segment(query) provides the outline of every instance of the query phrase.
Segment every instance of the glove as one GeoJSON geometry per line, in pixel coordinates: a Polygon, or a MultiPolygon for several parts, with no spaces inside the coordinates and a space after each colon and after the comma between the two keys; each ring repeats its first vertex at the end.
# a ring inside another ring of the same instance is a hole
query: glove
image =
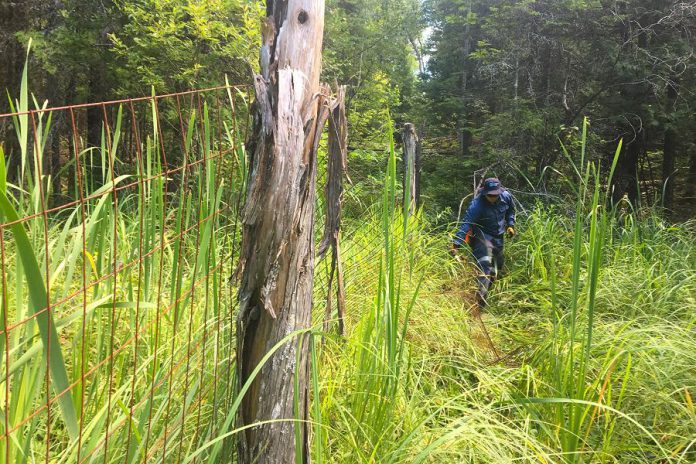
{"type": "Polygon", "coordinates": [[[516,236],[516,232],[515,229],[511,226],[509,226],[508,228],[507,226],[506,232],[509,238],[516,236]]]}
{"type": "Polygon", "coordinates": [[[457,246],[453,244],[451,244],[448,250],[451,256],[456,257],[458,252],[457,246]]]}

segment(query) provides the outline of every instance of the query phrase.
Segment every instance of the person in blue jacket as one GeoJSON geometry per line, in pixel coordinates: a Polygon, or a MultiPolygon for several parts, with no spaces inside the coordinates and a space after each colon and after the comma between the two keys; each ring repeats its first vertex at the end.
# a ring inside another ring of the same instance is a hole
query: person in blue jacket
{"type": "Polygon", "coordinates": [[[455,235],[452,246],[455,250],[466,244],[470,246],[480,272],[478,279],[477,301],[480,307],[484,307],[487,301],[488,290],[502,268],[504,263],[503,249],[505,233],[510,237],[515,236],[515,208],[512,196],[501,184],[497,178],[487,178],[466,211],[464,218],[455,235]]]}

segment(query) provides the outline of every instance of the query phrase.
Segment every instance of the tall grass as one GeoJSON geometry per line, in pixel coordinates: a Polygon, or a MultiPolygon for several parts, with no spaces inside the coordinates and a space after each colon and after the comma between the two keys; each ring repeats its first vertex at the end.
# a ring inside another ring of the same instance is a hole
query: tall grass
{"type": "Polygon", "coordinates": [[[322,451],[336,462],[693,462],[696,430],[693,402],[696,352],[693,305],[696,292],[696,267],[693,224],[667,226],[657,215],[612,205],[605,189],[621,148],[604,173],[579,155],[567,153],[577,175],[568,181],[576,193],[572,206],[534,207],[520,221],[520,234],[508,247],[510,274],[494,287],[490,309],[482,317],[503,358],[497,362],[478,322],[468,316],[475,289],[472,266],[457,266],[445,253],[449,235],[429,228],[427,219],[420,217],[404,241],[403,216],[388,209],[395,190],[390,159],[381,209],[373,208],[355,222],[359,225],[343,241],[347,283],[349,328],[345,343],[327,343],[321,357],[320,397],[323,426],[322,451]],[[388,302],[407,302],[407,311],[387,311],[388,302]],[[394,369],[389,356],[392,339],[398,347],[394,369]],[[398,313],[399,331],[386,331],[398,313]]]}
{"type": "Polygon", "coordinates": [[[403,279],[417,278],[407,273],[404,262],[412,252],[408,246],[408,231],[416,222],[409,224],[409,216],[400,215],[396,203],[396,160],[393,139],[390,139],[389,161],[385,178],[380,218],[382,246],[378,257],[379,267],[376,276],[376,288],[373,305],[359,323],[360,341],[353,351],[355,365],[354,382],[349,401],[350,414],[360,426],[356,441],[367,445],[365,452],[373,453],[389,442],[388,436],[393,432],[393,419],[396,412],[394,398],[403,381],[402,374],[407,355],[404,351],[409,315],[418,291],[417,284],[411,297],[407,295],[402,286],[403,279]]]}
{"type": "MultiPolygon", "coordinates": [[[[165,176],[163,128],[158,126],[160,105],[154,97],[149,101],[149,114],[143,116],[150,132],[137,141],[137,160],[129,167],[120,160],[125,144],[119,140],[133,108],[118,108],[114,121],[103,126],[101,146],[77,152],[72,165],[77,171],[79,203],[47,213],[52,182],[41,166],[52,117],[46,103],[31,106],[25,70],[20,95],[13,109],[20,113],[14,120],[21,152],[16,185],[6,183],[4,152],[0,166],[0,207],[3,223],[14,223],[3,228],[2,358],[0,362],[0,431],[10,437],[0,442],[0,461],[11,463],[38,462],[141,462],[149,459],[178,463],[219,433],[226,415],[219,413],[233,402],[233,327],[228,300],[232,296],[227,284],[236,216],[244,174],[228,176],[245,159],[236,122],[228,124],[227,141],[218,139],[219,106],[213,116],[206,102],[189,112],[179,150],[183,159],[178,191],[169,191],[173,179],[165,176]],[[115,192],[127,183],[133,186],[115,192]]],[[[230,118],[231,110],[222,108],[222,117],[230,118]]]]}
{"type": "MultiPolygon", "coordinates": [[[[554,255],[546,248],[541,252],[548,257],[549,269],[548,275],[551,292],[551,319],[553,323],[552,344],[543,356],[538,357],[537,362],[547,370],[543,375],[551,380],[551,397],[533,397],[526,400],[535,404],[554,405],[555,416],[552,422],[558,427],[556,431],[546,429],[547,433],[557,434],[564,457],[568,462],[574,462],[582,458],[582,440],[588,434],[603,399],[602,387],[606,387],[600,377],[588,382],[587,375],[588,367],[591,362],[597,288],[598,281],[602,267],[605,244],[612,212],[605,209],[609,202],[609,192],[601,193],[602,178],[597,165],[590,163],[584,164],[587,124],[585,118],[582,132],[580,165],[576,167],[572,158],[566,154],[576,173],[577,196],[571,262],[570,293],[565,299],[557,290],[557,273],[554,255]]],[[[619,142],[607,179],[609,186],[621,149],[619,142]]]]}
{"type": "MultiPolygon", "coordinates": [[[[583,151],[567,154],[576,176],[567,180],[576,193],[570,204],[532,207],[520,223],[520,235],[508,245],[509,276],[496,283],[483,320],[502,359],[495,356],[479,322],[469,316],[475,288],[473,266],[455,263],[446,252],[450,232],[433,228],[422,214],[397,205],[396,153],[391,139],[381,197],[369,208],[346,206],[354,214],[344,221],[343,255],[347,294],[347,336],[341,338],[312,329],[291,335],[283,343],[301,335],[312,359],[312,457],[315,462],[411,463],[416,462],[693,462],[696,458],[695,365],[696,250],[693,223],[670,225],[651,212],[610,204],[605,187],[615,165],[601,168],[586,161],[583,151]]],[[[112,124],[104,124],[102,143],[76,154],[79,204],[45,214],[52,183],[40,166],[53,117],[43,104],[31,100],[25,75],[16,111],[36,110],[14,119],[22,153],[16,185],[6,183],[4,153],[0,165],[0,208],[4,224],[1,246],[3,261],[0,380],[0,431],[11,436],[0,443],[1,462],[111,462],[228,462],[234,454],[230,440],[241,430],[234,425],[241,397],[252,380],[235,392],[233,286],[229,285],[227,259],[233,256],[238,227],[233,220],[243,199],[247,163],[236,121],[223,112],[221,128],[206,102],[186,115],[180,153],[183,169],[176,180],[166,176],[163,147],[168,142],[158,114],[162,109],[154,98],[148,103],[147,128],[134,165],[124,168],[120,138],[130,108],[119,109],[112,124]],[[225,163],[212,162],[212,154],[226,152],[225,163]],[[114,188],[134,182],[134,186],[114,195],[114,188]]],[[[323,298],[317,298],[316,317],[324,317],[323,298]]],[[[323,292],[320,263],[316,292],[323,292]]],[[[228,92],[231,107],[239,97],[228,92]]]]}

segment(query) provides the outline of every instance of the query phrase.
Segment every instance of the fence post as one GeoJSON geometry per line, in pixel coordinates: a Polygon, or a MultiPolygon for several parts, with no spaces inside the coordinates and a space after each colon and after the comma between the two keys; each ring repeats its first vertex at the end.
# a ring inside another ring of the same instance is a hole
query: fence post
{"type": "Polygon", "coordinates": [[[309,338],[305,330],[311,326],[314,249],[313,224],[315,209],[316,155],[322,129],[328,115],[325,92],[319,83],[324,15],[324,0],[267,1],[267,16],[263,25],[260,59],[261,75],[255,76],[255,110],[253,128],[246,148],[250,156],[247,199],[243,215],[242,244],[240,250],[241,279],[238,293],[239,311],[237,322],[237,369],[239,388],[245,388],[237,423],[239,428],[266,421],[272,422],[248,428],[238,434],[238,459],[240,463],[308,462],[308,418],[309,338]],[[252,373],[271,350],[276,350],[253,379],[252,373]]]}
{"type": "Polygon", "coordinates": [[[421,192],[421,169],[422,147],[422,138],[417,136],[416,149],[416,153],[414,166],[415,168],[415,205],[417,209],[421,204],[420,198],[421,192]]]}
{"type": "Polygon", "coordinates": [[[318,255],[321,260],[330,245],[332,251],[331,266],[327,288],[326,314],[324,324],[324,331],[328,333],[330,320],[333,311],[332,302],[332,293],[334,278],[336,276],[338,325],[339,334],[344,335],[345,295],[343,273],[340,257],[340,230],[343,184],[343,177],[346,172],[347,164],[347,142],[348,138],[345,105],[345,86],[339,86],[336,91],[336,95],[331,105],[331,113],[328,126],[328,153],[327,176],[325,187],[326,205],[326,219],[322,241],[319,246],[318,255]]]}
{"type": "Polygon", "coordinates": [[[404,199],[404,205],[408,205],[408,209],[409,213],[413,213],[417,205],[417,171],[416,160],[418,137],[416,133],[415,126],[411,123],[406,123],[402,131],[403,149],[404,177],[403,181],[404,199]]]}

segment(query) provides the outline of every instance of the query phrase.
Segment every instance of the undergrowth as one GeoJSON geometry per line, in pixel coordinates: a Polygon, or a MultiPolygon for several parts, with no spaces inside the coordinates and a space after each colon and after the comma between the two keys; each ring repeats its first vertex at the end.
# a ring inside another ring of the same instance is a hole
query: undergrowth
{"type": "MultiPolygon", "coordinates": [[[[324,448],[332,462],[641,462],[693,462],[695,457],[696,413],[693,402],[696,386],[696,320],[693,309],[696,292],[696,249],[693,223],[669,226],[653,215],[638,219],[632,215],[612,221],[605,242],[594,307],[593,339],[580,398],[564,397],[558,387],[557,375],[574,375],[558,366],[560,346],[553,296],[567,304],[572,290],[574,220],[540,205],[521,220],[520,233],[507,247],[510,265],[507,276],[495,285],[491,305],[479,320],[473,316],[473,267],[452,260],[446,252],[448,236],[419,230],[409,244],[418,264],[411,270],[406,259],[398,264],[405,299],[421,285],[408,321],[402,372],[397,389],[388,395],[370,392],[394,410],[385,425],[385,417],[357,416],[351,397],[359,395],[366,373],[354,362],[359,352],[372,349],[360,329],[374,316],[359,309],[374,305],[380,263],[365,245],[344,264],[354,272],[348,283],[348,332],[346,340],[329,338],[322,353],[320,398],[325,429],[324,448]],[[571,432],[567,412],[571,405],[583,421],[571,432]],[[573,448],[563,447],[568,434],[577,438],[573,448]],[[552,289],[551,260],[555,275],[552,289]],[[484,331],[490,332],[492,347],[484,331]]],[[[379,219],[373,214],[359,231],[343,244],[370,243],[379,219]]],[[[586,324],[587,314],[580,314],[578,324],[586,324]]]]}
{"type": "Polygon", "coordinates": [[[634,211],[627,205],[612,206],[600,180],[607,178],[580,156],[573,185],[576,193],[573,215],[566,204],[533,207],[520,220],[519,235],[507,245],[509,269],[492,291],[491,303],[480,319],[474,315],[474,269],[469,260],[455,260],[446,253],[450,233],[430,229],[425,217],[405,217],[388,210],[371,209],[360,221],[355,233],[344,240],[348,298],[348,332],[345,340],[329,337],[320,355],[319,420],[323,425],[320,449],[328,462],[402,463],[421,462],[559,462],[684,463],[696,460],[696,410],[692,401],[696,390],[696,317],[694,313],[696,289],[696,223],[669,225],[654,212],[634,211]],[[382,312],[385,291],[384,274],[395,278],[397,292],[389,298],[413,302],[398,324],[405,343],[397,359],[387,363],[381,349],[384,341],[375,329],[366,337],[365,327],[372,328],[394,315],[382,312]],[[387,237],[393,246],[369,246],[387,237]],[[382,382],[393,386],[386,390],[371,387],[382,382]],[[385,215],[390,217],[391,228],[384,228],[385,215]],[[366,369],[364,357],[374,360],[366,369]]]}
{"type": "MultiPolygon", "coordinates": [[[[603,187],[607,176],[580,155],[570,187],[576,193],[570,204],[532,207],[520,220],[518,236],[507,245],[509,269],[491,293],[491,303],[480,318],[474,315],[474,269],[466,256],[456,260],[447,253],[450,231],[431,227],[427,218],[398,205],[395,148],[391,141],[381,201],[345,220],[342,261],[346,277],[347,312],[346,337],[321,332],[327,259],[318,266],[315,293],[315,327],[308,329],[312,362],[312,457],[315,462],[377,463],[460,462],[561,462],[684,463],[696,461],[696,313],[696,222],[668,225],[656,213],[634,210],[628,205],[610,205],[603,187]]],[[[233,456],[234,424],[240,396],[234,381],[234,292],[224,263],[234,257],[237,224],[233,222],[245,183],[245,155],[233,128],[226,143],[214,144],[207,104],[190,114],[181,149],[198,154],[199,162],[184,156],[181,182],[189,187],[167,195],[155,98],[151,101],[150,130],[141,145],[143,154],[129,172],[118,175],[121,108],[112,135],[106,130],[101,145],[74,154],[83,178],[91,178],[85,164],[100,160],[103,186],[79,187],[93,197],[49,216],[45,212],[52,182],[29,157],[40,159],[51,121],[45,105],[34,104],[37,129],[30,145],[29,98],[25,72],[15,126],[22,151],[17,185],[5,183],[5,164],[0,164],[0,214],[4,223],[0,252],[3,260],[0,397],[0,430],[10,438],[0,443],[1,462],[129,462],[229,462],[233,456]],[[225,149],[241,169],[224,178],[226,166],[212,164],[210,153],[225,149]],[[118,184],[137,180],[130,192],[115,194],[118,184]]]]}

